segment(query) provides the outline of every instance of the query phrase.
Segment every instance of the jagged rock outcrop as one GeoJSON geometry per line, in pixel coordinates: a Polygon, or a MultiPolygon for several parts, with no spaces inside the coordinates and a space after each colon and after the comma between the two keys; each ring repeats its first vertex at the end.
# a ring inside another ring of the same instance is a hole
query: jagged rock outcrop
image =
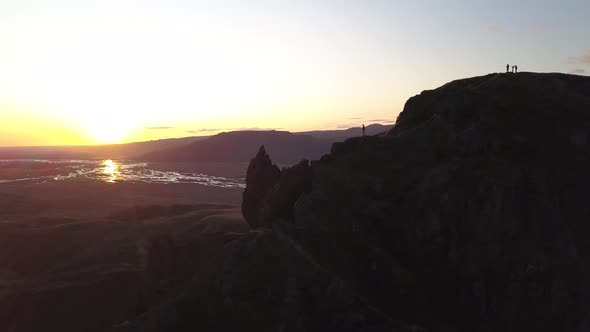
{"type": "Polygon", "coordinates": [[[267,199],[274,186],[279,180],[281,172],[278,166],[274,165],[265,150],[264,146],[261,146],[255,158],[251,160],[247,171],[246,182],[247,186],[243,193],[242,212],[245,219],[249,224],[253,228],[265,227],[269,228],[270,224],[266,218],[268,208],[267,199]]]}
{"type": "Polygon", "coordinates": [[[272,228],[272,221],[279,218],[291,220],[293,216],[293,206],[297,200],[302,194],[311,190],[312,173],[310,165],[308,160],[302,160],[296,165],[279,170],[277,166],[273,164],[270,158],[262,145],[256,157],[252,159],[248,168],[247,176],[246,180],[247,186],[243,194],[242,210],[245,220],[254,228],[264,227],[267,228],[272,228]]]}

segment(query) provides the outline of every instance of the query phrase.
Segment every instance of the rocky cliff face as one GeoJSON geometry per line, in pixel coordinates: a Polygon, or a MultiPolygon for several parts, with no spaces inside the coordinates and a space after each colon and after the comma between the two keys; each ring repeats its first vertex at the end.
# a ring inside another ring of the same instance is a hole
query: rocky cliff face
{"type": "Polygon", "coordinates": [[[262,228],[227,242],[212,268],[201,269],[183,295],[156,311],[151,311],[129,329],[140,331],[173,331],[197,328],[224,331],[250,330],[267,331],[587,331],[590,327],[590,206],[587,202],[590,192],[590,78],[569,75],[524,73],[520,74],[497,74],[456,81],[409,99],[394,128],[381,135],[355,138],[333,145],[331,154],[308,166],[307,161],[289,170],[278,171],[263,150],[251,163],[243,205],[244,215],[253,228],[262,228]]]}
{"type": "Polygon", "coordinates": [[[590,240],[590,211],[587,202],[590,191],[590,79],[568,75],[523,73],[518,75],[498,74],[451,82],[435,90],[424,92],[408,101],[394,128],[380,136],[351,139],[333,146],[332,154],[313,165],[312,190],[301,195],[291,209],[289,205],[270,222],[273,229],[296,243],[305,255],[343,281],[362,303],[387,317],[435,331],[514,331],[547,330],[576,331],[590,326],[590,240]]]}

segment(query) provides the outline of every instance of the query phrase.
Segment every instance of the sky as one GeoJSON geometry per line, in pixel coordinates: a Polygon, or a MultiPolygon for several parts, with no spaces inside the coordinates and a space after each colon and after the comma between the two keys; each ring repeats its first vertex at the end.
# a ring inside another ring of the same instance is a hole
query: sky
{"type": "Polygon", "coordinates": [[[590,1],[415,0],[411,1],[379,0],[216,1],[182,0],[0,0],[0,145],[71,145],[113,143],[213,134],[217,132],[244,129],[276,129],[294,131],[347,128],[365,123],[393,123],[409,97],[455,79],[504,71],[507,63],[519,65],[519,71],[590,74],[590,1]]]}

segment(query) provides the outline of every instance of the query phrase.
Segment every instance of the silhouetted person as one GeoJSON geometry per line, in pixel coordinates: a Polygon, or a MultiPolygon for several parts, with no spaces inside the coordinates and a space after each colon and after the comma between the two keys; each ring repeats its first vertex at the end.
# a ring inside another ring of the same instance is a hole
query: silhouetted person
{"type": "Polygon", "coordinates": [[[506,72],[509,73],[509,64],[507,64],[506,67],[506,72]]]}
{"type": "Polygon", "coordinates": [[[515,72],[516,74],[518,71],[518,66],[516,65],[514,66],[515,72]]]}
{"type": "Polygon", "coordinates": [[[363,123],[362,128],[362,135],[364,138],[365,134],[365,126],[363,123]]]}

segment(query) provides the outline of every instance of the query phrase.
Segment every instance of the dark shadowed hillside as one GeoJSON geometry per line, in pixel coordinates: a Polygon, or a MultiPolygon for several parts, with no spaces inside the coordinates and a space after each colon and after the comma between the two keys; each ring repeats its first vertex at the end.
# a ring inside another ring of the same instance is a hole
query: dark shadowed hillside
{"type": "Polygon", "coordinates": [[[219,134],[200,141],[183,146],[159,151],[143,155],[140,159],[151,161],[218,161],[222,162],[233,161],[248,161],[260,145],[265,145],[269,151],[275,155],[277,162],[290,163],[304,158],[317,159],[323,154],[328,153],[331,142],[315,138],[309,135],[294,134],[283,131],[237,131],[219,134]]]}
{"type": "Polygon", "coordinates": [[[261,149],[250,165],[242,209],[248,223],[259,229],[227,243],[212,264],[199,270],[178,295],[170,298],[164,305],[153,308],[116,331],[181,331],[195,329],[225,331],[585,331],[590,330],[590,209],[587,201],[590,194],[590,78],[569,75],[524,73],[487,75],[453,82],[411,98],[387,135],[352,139],[333,145],[331,154],[312,164],[303,162],[290,169],[278,170],[272,163],[273,151],[261,149]]]}

